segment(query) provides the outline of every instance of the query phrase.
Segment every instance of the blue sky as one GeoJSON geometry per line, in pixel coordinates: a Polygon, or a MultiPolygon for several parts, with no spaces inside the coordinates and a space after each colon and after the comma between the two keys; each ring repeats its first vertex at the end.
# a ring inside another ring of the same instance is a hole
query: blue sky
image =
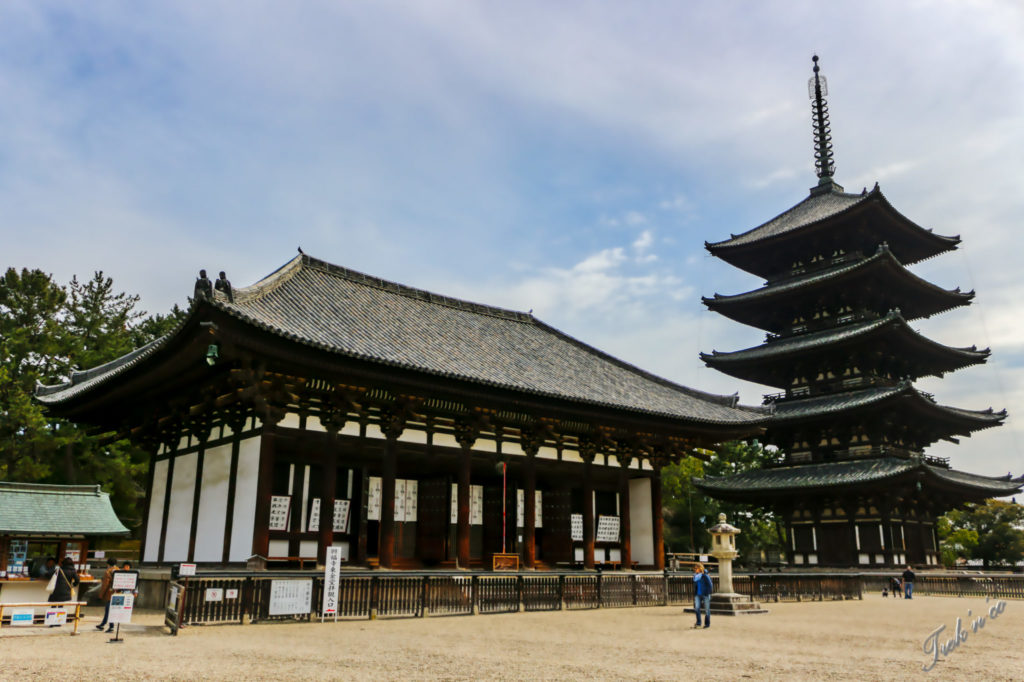
{"type": "Polygon", "coordinates": [[[1008,408],[1008,425],[932,451],[962,469],[991,474],[1024,472],[1024,320],[1020,317],[1024,278],[1018,263],[1024,207],[1019,168],[1024,139],[1024,11],[1017,2],[704,3],[390,2],[8,2],[0,6],[0,266],[39,267],[63,282],[101,269],[154,313],[186,300],[198,269],[226,270],[236,287],[250,284],[291,258],[297,248],[330,262],[449,295],[526,311],[603,350],[682,383],[758,403],[765,390],[703,368],[697,352],[754,346],[764,335],[703,310],[699,296],[753,289],[761,282],[707,256],[701,245],[751,228],[802,200],[815,180],[806,83],[815,52],[828,79],[838,181],[851,192],[878,182],[896,209],[925,227],[964,238],[962,249],[913,268],[941,286],[978,290],[975,305],[915,325],[947,345],[993,347],[989,364],[918,384],[945,403],[972,409],[1008,408]]]}

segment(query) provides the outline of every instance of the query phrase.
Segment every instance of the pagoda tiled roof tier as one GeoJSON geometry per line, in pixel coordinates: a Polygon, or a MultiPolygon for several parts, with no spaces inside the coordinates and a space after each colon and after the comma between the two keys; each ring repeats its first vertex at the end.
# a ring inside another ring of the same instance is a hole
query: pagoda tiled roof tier
{"type": "Polygon", "coordinates": [[[924,447],[939,440],[969,435],[976,431],[1000,425],[1006,419],[1006,412],[989,409],[979,411],[967,410],[938,404],[929,396],[915,389],[909,381],[892,386],[877,386],[796,399],[782,400],[774,403],[775,410],[766,435],[768,442],[779,432],[796,426],[801,429],[812,427],[815,423],[834,424],[844,421],[851,423],[863,423],[868,416],[879,415],[902,429],[913,428],[917,447],[924,447]]]}
{"type": "Polygon", "coordinates": [[[837,251],[870,253],[879,243],[887,242],[899,261],[909,265],[956,248],[960,240],[958,236],[952,237],[941,236],[919,226],[900,214],[886,199],[877,185],[872,191],[859,194],[844,193],[831,184],[832,191],[811,193],[806,199],[758,227],[720,242],[704,244],[709,252],[736,267],[769,280],[788,269],[792,263],[807,256],[807,245],[813,243],[824,253],[837,251]]]}
{"type": "Polygon", "coordinates": [[[246,329],[271,334],[299,347],[327,352],[329,356],[512,392],[670,419],[685,423],[725,425],[754,431],[768,416],[766,408],[738,406],[738,397],[711,394],[685,387],[644,371],[574,339],[528,314],[468,302],[397,284],[334,265],[302,254],[253,286],[235,290],[233,303],[217,290],[212,300],[200,300],[178,331],[104,366],[75,374],[67,384],[37,388],[37,399],[50,406],[82,401],[111,383],[146,372],[181,331],[216,310],[246,329]]]}
{"type": "Polygon", "coordinates": [[[876,492],[880,485],[889,486],[904,481],[921,482],[933,489],[944,490],[965,501],[1005,496],[1020,493],[1024,478],[990,477],[935,466],[917,457],[907,458],[883,457],[869,459],[799,465],[753,470],[725,477],[711,477],[693,480],[698,488],[717,499],[750,502],[764,501],[827,491],[836,494],[855,493],[859,491],[876,492]]]}
{"type": "Polygon", "coordinates": [[[882,245],[872,256],[809,274],[770,284],[755,290],[735,295],[715,295],[711,298],[703,297],[702,301],[710,309],[738,322],[776,333],[783,333],[791,327],[794,319],[814,310],[818,302],[824,300],[847,301],[856,308],[861,308],[863,303],[880,315],[897,308],[907,321],[930,316],[970,303],[974,296],[974,291],[946,290],[915,275],[902,265],[890,249],[882,245]]]}
{"type": "Polygon", "coordinates": [[[872,320],[847,324],[817,332],[777,338],[755,347],[733,352],[714,352],[700,356],[707,366],[740,379],[785,389],[790,386],[797,367],[818,367],[824,357],[838,353],[851,357],[867,354],[885,356],[902,368],[897,374],[915,379],[929,374],[938,376],[968,366],[985,362],[991,351],[987,349],[949,347],[931,340],[912,329],[898,311],[892,311],[885,316],[872,320]]]}

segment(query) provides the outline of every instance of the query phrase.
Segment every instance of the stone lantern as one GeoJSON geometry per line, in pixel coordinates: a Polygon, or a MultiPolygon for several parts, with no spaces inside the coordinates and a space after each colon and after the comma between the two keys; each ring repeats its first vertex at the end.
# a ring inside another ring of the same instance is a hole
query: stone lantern
{"type": "Polygon", "coordinates": [[[738,556],[735,540],[741,530],[727,523],[725,513],[719,513],[718,523],[709,529],[712,539],[712,548],[710,554],[718,560],[719,582],[718,591],[711,595],[710,608],[712,614],[723,615],[749,615],[769,612],[749,597],[734,592],[732,581],[732,561],[738,556]]]}
{"type": "Polygon", "coordinates": [[[718,523],[709,529],[712,539],[712,547],[710,554],[718,560],[719,574],[719,593],[729,594],[733,593],[732,576],[732,562],[738,555],[735,543],[735,537],[742,531],[726,522],[726,514],[720,513],[718,517],[718,523]]]}

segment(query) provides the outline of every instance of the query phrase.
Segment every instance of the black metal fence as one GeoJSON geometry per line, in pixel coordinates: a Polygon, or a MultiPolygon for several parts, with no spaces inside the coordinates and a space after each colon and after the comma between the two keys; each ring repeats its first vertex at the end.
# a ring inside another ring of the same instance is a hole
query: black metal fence
{"type": "MultiPolygon", "coordinates": [[[[693,602],[693,575],[685,572],[633,573],[528,572],[501,574],[470,574],[459,572],[396,572],[363,571],[342,573],[338,583],[337,617],[345,619],[388,617],[418,617],[649,606],[685,605],[693,602]]],[[[173,634],[183,625],[320,619],[324,576],[306,571],[255,572],[211,573],[171,582],[168,587],[165,622],[173,634]]],[[[771,573],[733,576],[733,590],[758,602],[811,601],[862,599],[865,591],[880,590],[898,573],[771,573]]],[[[914,594],[934,596],[982,596],[1024,599],[1024,575],[995,576],[975,575],[917,575],[914,594]]],[[[712,576],[716,592],[719,588],[719,576],[712,576]]]]}
{"type": "MultiPolygon", "coordinates": [[[[493,574],[429,572],[380,573],[382,572],[344,572],[338,581],[337,618],[412,617],[565,610],[691,604],[694,582],[689,573],[582,573],[576,572],[493,574]]],[[[318,619],[323,597],[323,575],[300,571],[211,573],[171,582],[168,587],[165,622],[173,634],[182,625],[318,619]],[[275,594],[285,594],[292,586],[299,587],[299,605],[274,606],[275,594]]],[[[859,576],[800,575],[784,574],[735,576],[734,588],[738,593],[764,601],[860,598],[859,576]]]]}

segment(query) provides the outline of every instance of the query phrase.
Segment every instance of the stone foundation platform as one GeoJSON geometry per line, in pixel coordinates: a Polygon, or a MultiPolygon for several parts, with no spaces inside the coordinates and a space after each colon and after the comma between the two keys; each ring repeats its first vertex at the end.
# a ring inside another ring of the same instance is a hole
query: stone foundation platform
{"type": "MultiPolygon", "coordinates": [[[[764,614],[770,612],[757,602],[752,601],[750,597],[735,593],[716,593],[711,596],[710,612],[712,615],[731,616],[764,614]]],[[[683,612],[693,613],[695,609],[691,606],[685,608],[683,612]]]]}

